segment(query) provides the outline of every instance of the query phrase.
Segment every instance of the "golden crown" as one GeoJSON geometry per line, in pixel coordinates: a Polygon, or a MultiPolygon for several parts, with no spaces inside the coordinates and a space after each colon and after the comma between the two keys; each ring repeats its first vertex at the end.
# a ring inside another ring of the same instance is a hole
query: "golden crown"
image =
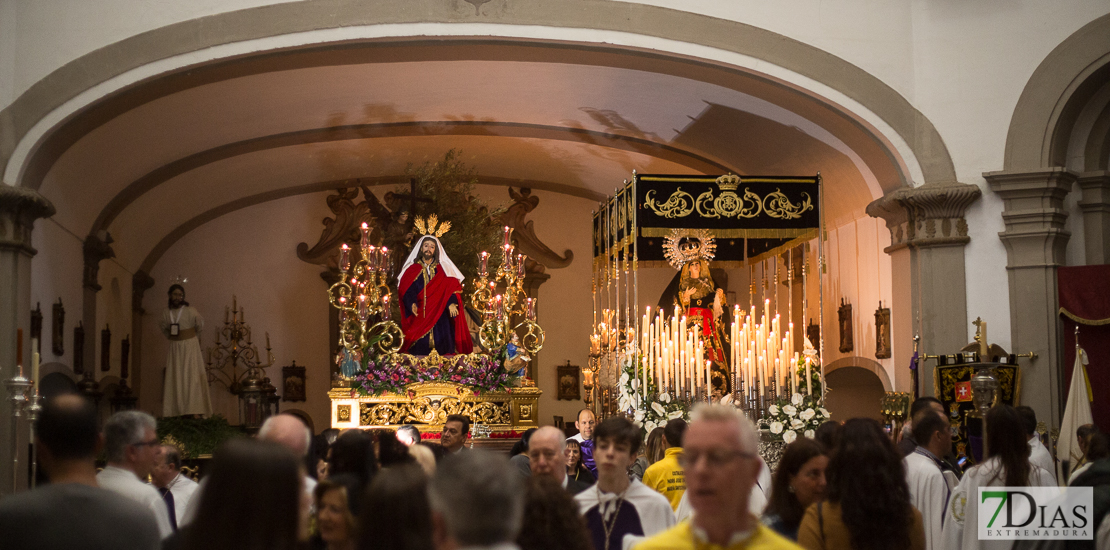
{"type": "Polygon", "coordinates": [[[686,230],[672,229],[669,235],[664,238],[664,255],[670,265],[676,269],[680,269],[688,262],[699,259],[710,261],[714,258],[716,246],[715,239],[707,229],[686,230]],[[688,239],[687,243],[681,244],[682,239],[688,239]]]}
{"type": "Polygon", "coordinates": [[[735,191],[741,182],[741,178],[738,176],[730,173],[719,177],[715,180],[721,191],[735,191]]]}
{"type": "Polygon", "coordinates": [[[450,230],[451,222],[447,221],[440,223],[436,214],[432,214],[428,216],[427,221],[418,216],[414,221],[415,228],[423,235],[433,235],[437,238],[441,237],[450,230]]]}

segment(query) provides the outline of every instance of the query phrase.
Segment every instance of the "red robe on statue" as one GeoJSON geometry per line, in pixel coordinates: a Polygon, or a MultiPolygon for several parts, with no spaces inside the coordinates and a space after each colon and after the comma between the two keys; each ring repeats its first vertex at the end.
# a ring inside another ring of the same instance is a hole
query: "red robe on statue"
{"type": "Polygon", "coordinates": [[[466,354],[473,352],[473,344],[466,320],[466,314],[462,298],[462,288],[459,280],[446,275],[438,262],[434,266],[434,274],[428,282],[422,262],[416,262],[408,267],[403,274],[398,287],[401,303],[401,326],[404,337],[402,351],[425,356],[434,348],[441,355],[466,354]],[[456,305],[458,314],[451,318],[449,308],[451,304],[456,305]],[[416,305],[416,314],[412,312],[416,305]]]}

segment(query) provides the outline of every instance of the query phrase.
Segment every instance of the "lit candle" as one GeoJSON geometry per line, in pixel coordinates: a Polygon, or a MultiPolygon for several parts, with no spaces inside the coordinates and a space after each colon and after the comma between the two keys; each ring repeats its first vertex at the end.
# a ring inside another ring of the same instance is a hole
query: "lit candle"
{"type": "Polygon", "coordinates": [[[526,319],[534,322],[536,319],[536,298],[526,298],[526,319]]]}
{"type": "Polygon", "coordinates": [[[360,227],[361,234],[360,247],[364,252],[370,245],[369,238],[370,231],[367,223],[363,222],[360,227]]]}
{"type": "Polygon", "coordinates": [[[369,316],[368,311],[368,298],[365,294],[357,296],[357,313],[360,320],[361,321],[365,322],[369,316]]]}
{"type": "Polygon", "coordinates": [[[807,395],[812,396],[813,392],[812,391],[811,372],[810,367],[810,362],[807,357],[807,359],[805,362],[805,375],[806,381],[807,395]]]}
{"type": "Polygon", "coordinates": [[[391,295],[387,293],[381,296],[382,316],[382,321],[391,321],[391,303],[390,305],[391,295]]]}
{"type": "Polygon", "coordinates": [[[40,360],[40,355],[37,350],[38,348],[38,338],[31,338],[31,344],[32,358],[31,362],[32,368],[32,376],[31,380],[32,384],[32,395],[34,395],[38,388],[40,360]]]}
{"type": "Polygon", "coordinates": [[[487,277],[488,273],[488,263],[489,253],[485,251],[479,252],[479,258],[480,262],[479,267],[479,275],[483,278],[487,277]]]}
{"type": "Polygon", "coordinates": [[[377,247],[371,245],[363,249],[365,255],[364,259],[367,263],[366,269],[367,273],[378,271],[379,269],[380,260],[377,247]]]}
{"type": "Polygon", "coordinates": [[[344,273],[350,269],[349,246],[345,243],[340,246],[339,265],[340,270],[344,273]]]}
{"type": "Polygon", "coordinates": [[[503,247],[509,247],[511,243],[510,244],[512,229],[508,226],[503,226],[503,247]]]}
{"type": "Polygon", "coordinates": [[[705,371],[706,393],[706,397],[708,403],[712,401],[711,370],[711,361],[706,359],[705,364],[705,371]]]}

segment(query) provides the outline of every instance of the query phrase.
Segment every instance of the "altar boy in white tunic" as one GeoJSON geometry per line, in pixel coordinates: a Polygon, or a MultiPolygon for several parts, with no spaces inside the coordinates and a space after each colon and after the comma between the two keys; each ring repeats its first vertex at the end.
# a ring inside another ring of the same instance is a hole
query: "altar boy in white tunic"
{"type": "Polygon", "coordinates": [[[1013,540],[995,540],[979,541],[978,534],[977,498],[979,487],[1024,486],[1055,486],[1052,475],[1044,469],[1029,462],[1030,447],[1027,441],[1021,415],[1012,407],[1000,403],[987,412],[987,448],[991,457],[968,470],[952,493],[944,519],[942,548],[969,550],[987,549],[1008,550],[1013,546],[1013,540]]]}
{"type": "Polygon", "coordinates": [[[596,484],[574,497],[588,527],[595,550],[628,550],[633,544],[673,527],[676,523],[674,513],[668,499],[634,478],[630,480],[627,471],[637,457],[642,440],[640,429],[623,416],[613,416],[599,424],[594,434],[595,447],[594,454],[599,476],[596,484]]]}
{"type": "Polygon", "coordinates": [[[918,444],[914,451],[904,459],[908,486],[913,506],[921,512],[925,530],[927,550],[943,550],[942,530],[945,511],[952,490],[956,485],[956,479],[953,474],[951,484],[944,474],[944,464],[939,457],[943,456],[951,449],[952,441],[950,426],[946,418],[931,409],[925,409],[913,421],[913,438],[918,444]]]}

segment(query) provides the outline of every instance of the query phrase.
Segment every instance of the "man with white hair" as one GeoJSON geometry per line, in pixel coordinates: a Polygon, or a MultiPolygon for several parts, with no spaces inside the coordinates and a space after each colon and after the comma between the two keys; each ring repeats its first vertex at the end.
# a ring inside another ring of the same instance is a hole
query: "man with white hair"
{"type": "Polygon", "coordinates": [[[157,490],[143,481],[162,461],[161,447],[156,432],[156,419],[144,412],[131,410],[119,412],[110,417],[103,429],[107,466],[96,476],[97,484],[102,488],[110,490],[134,501],[151,510],[162,538],[170,536],[173,532],[168,514],[168,508],[157,490]]]}
{"type": "Polygon", "coordinates": [[[635,546],[635,550],[691,549],[708,547],[738,550],[751,548],[768,549],[794,549],[799,547],[761,524],[748,508],[748,501],[759,473],[758,445],[755,427],[736,408],[725,405],[703,405],[694,410],[693,420],[684,434],[682,459],[687,487],[685,494],[694,510],[692,518],[635,546]]]}
{"type": "Polygon", "coordinates": [[[519,548],[514,542],[520,530],[523,514],[524,492],[521,477],[510,468],[506,459],[485,451],[478,450],[449,456],[440,463],[428,487],[429,504],[432,514],[433,542],[437,550],[469,549],[512,550],[519,548]]]}
{"type": "Polygon", "coordinates": [[[572,495],[576,495],[590,486],[586,483],[568,478],[566,468],[568,456],[565,435],[560,429],[552,426],[544,426],[533,433],[529,441],[528,455],[532,476],[550,476],[572,495]]]}

